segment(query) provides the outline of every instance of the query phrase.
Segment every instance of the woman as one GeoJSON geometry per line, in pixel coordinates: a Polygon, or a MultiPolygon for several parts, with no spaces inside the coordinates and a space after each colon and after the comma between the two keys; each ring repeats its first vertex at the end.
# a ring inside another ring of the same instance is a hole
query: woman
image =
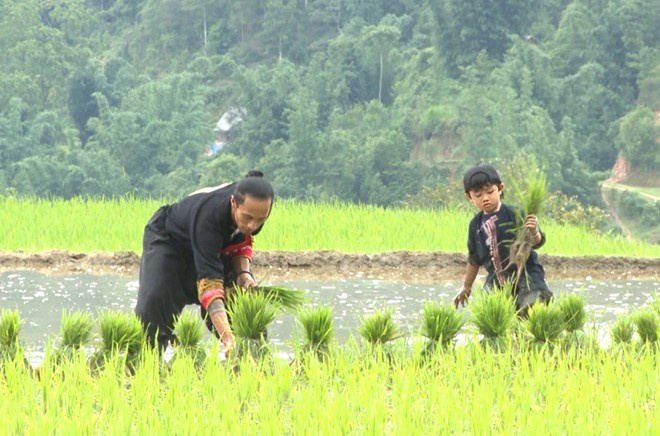
{"type": "Polygon", "coordinates": [[[253,287],[256,283],[250,269],[252,254],[253,236],[260,232],[270,213],[274,199],[274,190],[260,171],[251,171],[239,182],[198,190],[174,204],[161,207],[153,216],[145,227],[139,277],[139,290],[135,312],[144,325],[149,342],[163,351],[173,338],[173,322],[187,304],[198,304],[209,328],[214,330],[228,352],[233,346],[234,338],[224,305],[225,287],[235,284],[245,288],[253,287]]]}

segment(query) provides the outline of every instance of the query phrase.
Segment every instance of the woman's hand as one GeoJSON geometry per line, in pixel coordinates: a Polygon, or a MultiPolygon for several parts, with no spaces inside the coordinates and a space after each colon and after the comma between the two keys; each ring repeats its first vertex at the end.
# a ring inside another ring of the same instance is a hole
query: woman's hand
{"type": "Polygon", "coordinates": [[[243,288],[250,288],[257,285],[256,281],[254,277],[250,271],[245,270],[241,271],[237,274],[236,281],[237,279],[237,285],[243,288]]]}
{"type": "Polygon", "coordinates": [[[235,343],[235,338],[232,332],[228,330],[229,331],[225,331],[225,333],[221,335],[221,341],[225,349],[225,357],[227,357],[228,358],[233,350],[235,343]]]}
{"type": "Polygon", "coordinates": [[[234,346],[235,340],[226,312],[223,301],[219,299],[211,303],[208,308],[208,314],[215,329],[221,341],[225,348],[225,355],[228,357],[234,346]]]}

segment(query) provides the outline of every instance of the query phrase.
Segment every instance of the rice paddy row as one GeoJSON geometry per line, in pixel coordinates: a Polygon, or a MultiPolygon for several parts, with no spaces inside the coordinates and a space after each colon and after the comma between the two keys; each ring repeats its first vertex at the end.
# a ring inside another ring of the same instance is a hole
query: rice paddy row
{"type": "MultiPolygon", "coordinates": [[[[256,249],[261,250],[303,251],[316,250],[335,250],[347,253],[371,253],[406,250],[414,251],[464,252],[466,248],[467,224],[473,214],[453,209],[431,210],[384,208],[375,206],[338,203],[308,203],[278,200],[264,229],[256,238],[256,249]]],[[[3,231],[0,235],[0,250],[34,252],[57,249],[81,252],[96,252],[131,251],[140,254],[143,229],[149,218],[166,200],[126,198],[99,200],[73,199],[69,200],[51,199],[0,197],[0,220],[3,224],[3,231]]],[[[592,256],[660,257],[660,245],[628,240],[621,236],[595,233],[579,226],[556,225],[541,218],[541,224],[549,238],[542,250],[546,254],[592,256]]]]}
{"type": "Polygon", "coordinates": [[[611,329],[613,345],[603,350],[584,330],[584,303],[579,295],[564,296],[549,305],[536,305],[524,321],[517,318],[513,301],[504,291],[475,294],[469,321],[451,307],[434,302],[426,302],[420,333],[424,339],[405,343],[387,310],[362,319],[359,339],[340,346],[333,341],[331,307],[304,308],[298,311],[302,342],[297,346],[293,362],[274,358],[263,334],[280,309],[277,300],[262,293],[238,293],[232,309],[239,343],[227,360],[222,360],[216,344],[209,350],[200,344],[203,323],[196,315],[182,315],[175,326],[177,341],[169,363],[144,345],[140,322],[133,316],[109,311],[99,314],[98,323],[82,311],[63,314],[60,339],[47,350],[46,357],[36,371],[25,364],[20,345],[20,321],[17,311],[3,311],[0,320],[0,396],[1,432],[5,434],[60,433],[195,433],[214,428],[237,434],[422,434],[442,432],[465,434],[505,434],[544,431],[550,434],[656,434],[660,425],[657,400],[660,383],[658,335],[660,303],[656,295],[652,304],[618,319],[611,329]],[[457,333],[473,329],[473,340],[455,347],[457,333]],[[94,352],[85,352],[95,325],[100,329],[94,352]]]}

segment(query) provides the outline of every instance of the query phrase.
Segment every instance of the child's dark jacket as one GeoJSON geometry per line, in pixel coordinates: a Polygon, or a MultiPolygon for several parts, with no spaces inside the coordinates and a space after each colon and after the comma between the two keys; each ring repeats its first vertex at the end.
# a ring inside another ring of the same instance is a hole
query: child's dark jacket
{"type": "MultiPolygon", "coordinates": [[[[502,204],[498,212],[491,214],[480,212],[474,216],[469,225],[468,238],[468,262],[473,265],[485,267],[488,273],[484,287],[488,289],[494,286],[500,286],[505,282],[514,278],[516,269],[515,265],[509,265],[509,249],[515,237],[516,228],[524,223],[524,213],[520,210],[506,204],[502,204]],[[517,213],[520,217],[517,225],[516,217],[517,213]]],[[[517,292],[523,291],[549,291],[545,281],[543,265],[539,262],[537,252],[533,249],[526,263],[523,275],[519,281],[517,292]]],[[[541,232],[542,238],[541,242],[532,248],[538,248],[545,243],[545,234],[541,232]]]]}

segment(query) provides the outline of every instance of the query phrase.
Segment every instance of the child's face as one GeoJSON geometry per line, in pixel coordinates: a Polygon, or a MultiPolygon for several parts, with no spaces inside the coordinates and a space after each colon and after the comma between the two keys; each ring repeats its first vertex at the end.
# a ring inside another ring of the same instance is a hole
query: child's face
{"type": "Polygon", "coordinates": [[[498,211],[501,204],[500,198],[503,188],[503,184],[487,184],[480,188],[476,189],[472,189],[466,194],[469,200],[477,207],[485,213],[490,214],[498,211]]]}

